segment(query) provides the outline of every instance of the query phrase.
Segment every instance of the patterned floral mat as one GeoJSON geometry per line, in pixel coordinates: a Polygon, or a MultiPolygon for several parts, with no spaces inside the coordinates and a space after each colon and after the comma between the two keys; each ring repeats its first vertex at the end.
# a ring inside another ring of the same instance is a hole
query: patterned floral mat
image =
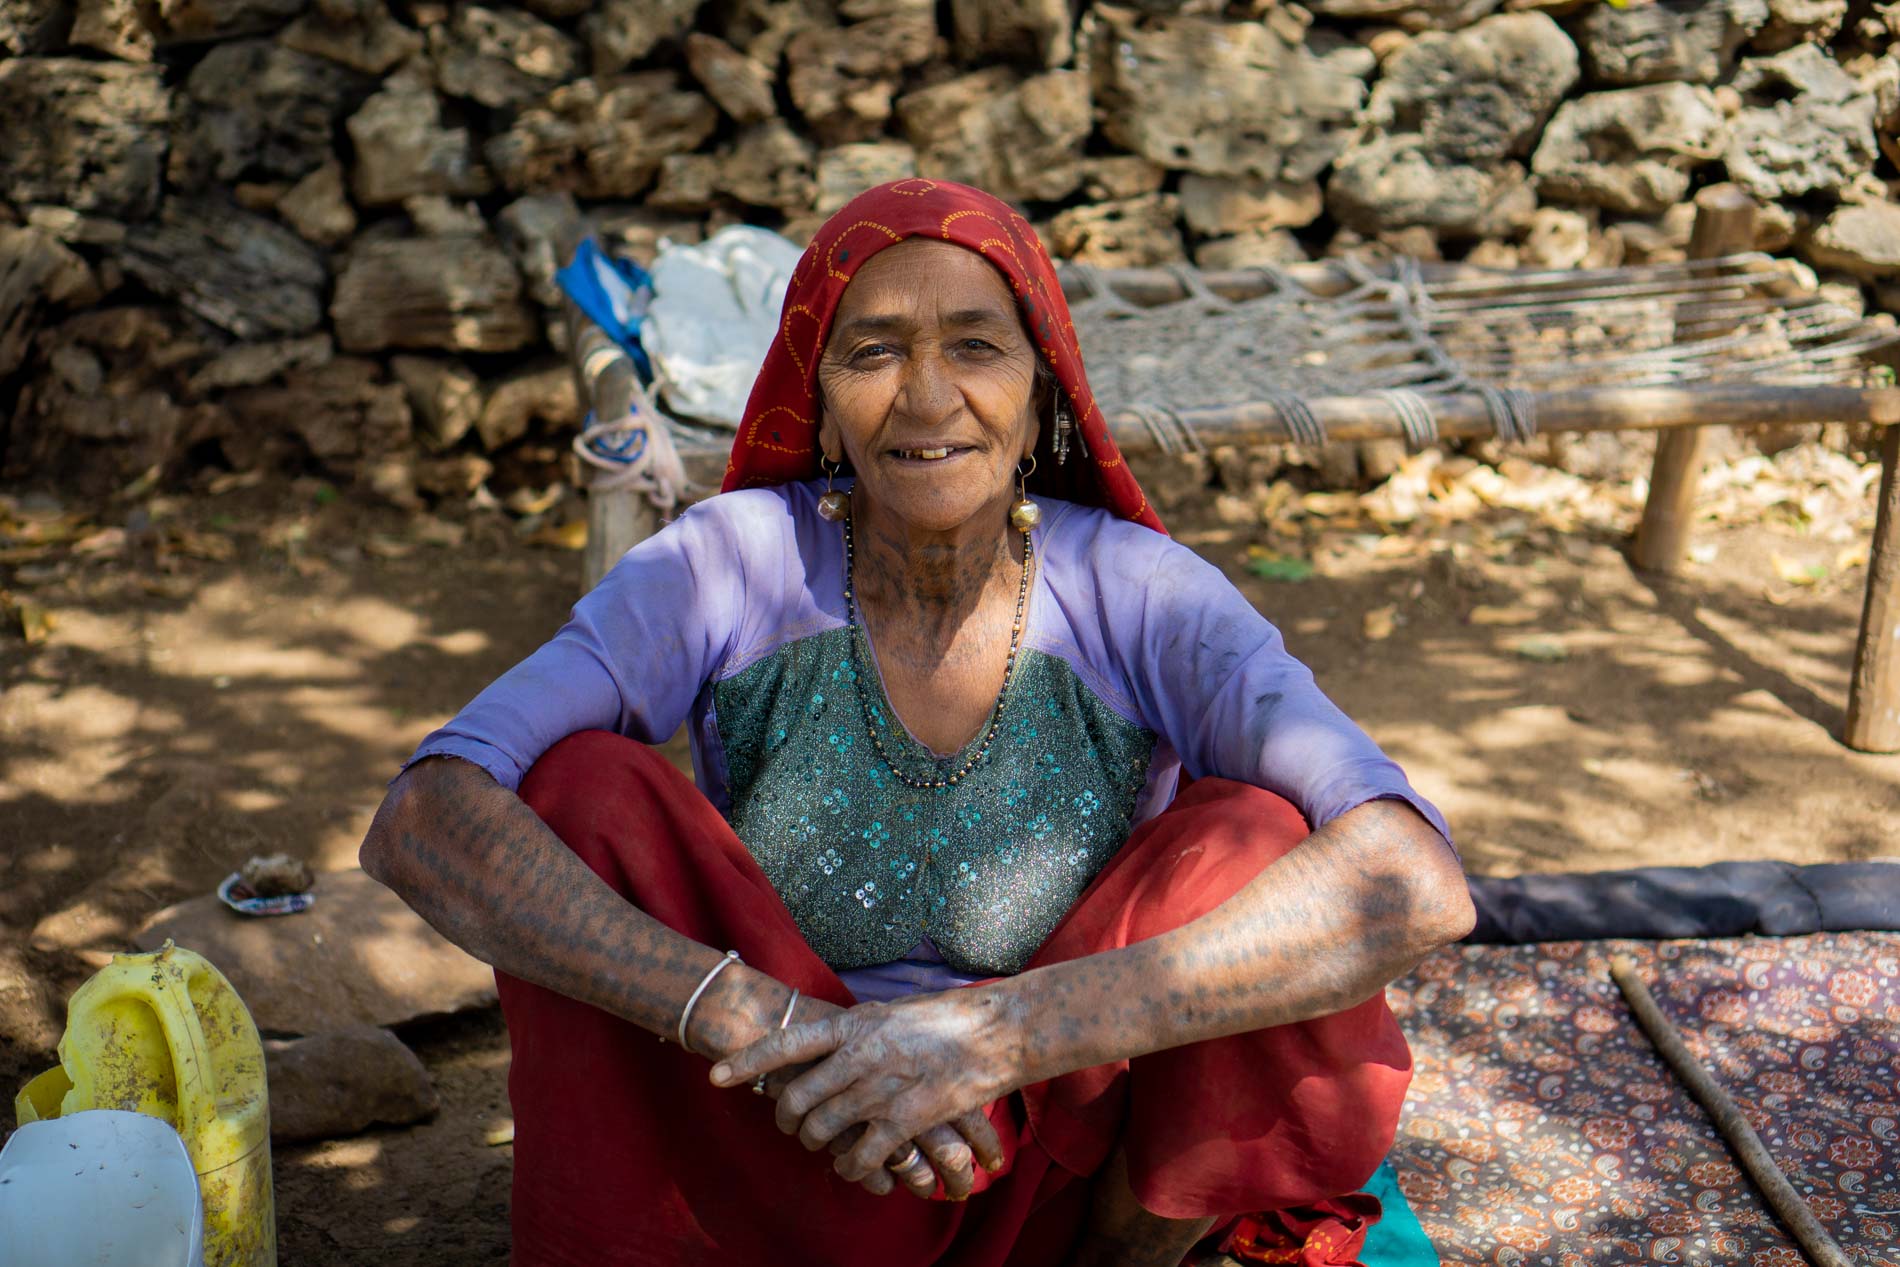
{"type": "Polygon", "coordinates": [[[1445,1263],[1506,1267],[1630,1267],[1645,1263],[1802,1267],[1805,1261],[1736,1164],[1706,1117],[1653,1051],[1608,975],[1613,955],[1635,956],[1654,995],[1699,1058],[1727,1087],[1830,1234],[1864,1267],[1900,1267],[1900,934],[1856,933],[1669,943],[1604,942],[1454,947],[1433,957],[1390,989],[1392,1004],[1413,1045],[1417,1072],[1392,1156],[1401,1189],[1445,1263]]]}

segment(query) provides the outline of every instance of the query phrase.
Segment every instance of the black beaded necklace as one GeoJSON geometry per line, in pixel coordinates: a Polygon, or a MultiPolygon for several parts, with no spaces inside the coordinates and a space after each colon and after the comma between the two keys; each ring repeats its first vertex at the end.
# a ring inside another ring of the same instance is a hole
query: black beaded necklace
{"type": "Polygon", "coordinates": [[[848,512],[842,520],[845,561],[844,597],[848,624],[852,633],[853,679],[868,731],[877,753],[901,784],[918,790],[938,790],[957,784],[986,757],[1000,727],[1014,673],[1021,638],[1033,564],[1033,543],[1029,529],[1023,529],[1023,567],[1004,678],[984,733],[975,753],[953,774],[926,779],[913,778],[898,768],[885,748],[871,702],[866,694],[863,679],[867,669],[857,662],[860,642],[868,647],[868,639],[858,619],[854,595],[854,549],[852,517],[848,512]]]}

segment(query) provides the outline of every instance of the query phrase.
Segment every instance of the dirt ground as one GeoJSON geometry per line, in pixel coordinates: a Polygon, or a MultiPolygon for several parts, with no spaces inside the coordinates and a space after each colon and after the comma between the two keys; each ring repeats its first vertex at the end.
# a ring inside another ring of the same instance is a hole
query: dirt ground
{"type": "MultiPolygon", "coordinates": [[[[1839,744],[1874,504],[1870,470],[1811,443],[1767,459],[1745,456],[1710,473],[1692,566],[1676,581],[1634,574],[1621,551],[1641,498],[1641,455],[1620,457],[1587,481],[1520,461],[1418,458],[1371,496],[1301,492],[1301,481],[1219,454],[1220,486],[1179,466],[1142,470],[1177,535],[1228,570],[1339,700],[1447,813],[1471,871],[1579,870],[1748,858],[1818,861],[1898,853],[1892,826],[1900,809],[1900,758],[1854,754],[1839,744]]],[[[206,891],[250,853],[287,849],[323,869],[347,868],[385,781],[421,736],[555,629],[576,593],[579,554],[549,546],[572,500],[535,522],[492,510],[416,515],[360,501],[317,482],[203,477],[193,492],[80,506],[38,489],[0,495],[0,1088],[51,1062],[65,996],[155,908],[206,891]]],[[[432,1124],[276,1150],[277,1205],[285,1264],[474,1264],[506,1261],[506,1038],[492,1013],[405,1032],[434,1075],[445,1107],[432,1124]]]]}

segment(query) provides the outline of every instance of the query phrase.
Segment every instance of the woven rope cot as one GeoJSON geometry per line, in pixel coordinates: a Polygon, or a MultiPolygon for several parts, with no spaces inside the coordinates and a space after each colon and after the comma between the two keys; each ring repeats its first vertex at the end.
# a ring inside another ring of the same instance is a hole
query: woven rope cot
{"type": "MultiPolygon", "coordinates": [[[[1454,436],[1526,441],[1539,433],[1654,429],[1661,433],[1633,562],[1645,571],[1675,572],[1684,564],[1705,427],[1835,421],[1884,427],[1878,515],[1842,740],[1863,752],[1900,752],[1900,424],[1900,389],[1889,385],[1900,356],[1900,332],[1890,317],[1863,318],[1824,298],[1799,266],[1753,252],[1755,206],[1736,186],[1701,190],[1687,262],[1605,270],[1491,270],[1398,260],[1377,268],[1351,261],[1206,273],[1190,268],[1100,271],[1066,264],[1059,271],[1097,398],[1118,445],[1128,454],[1179,453],[1211,445],[1399,438],[1417,449],[1454,436]]],[[[655,508],[625,489],[591,494],[584,583],[590,587],[618,555],[660,526],[655,508]]],[[[576,375],[597,417],[621,418],[630,398],[631,366],[600,331],[580,318],[570,342],[576,375]]],[[[713,483],[728,444],[717,433],[681,437],[681,452],[698,482],[713,483]]]]}
{"type": "MultiPolygon", "coordinates": [[[[1096,396],[1124,448],[1175,452],[1239,438],[1302,442],[1399,436],[1417,448],[1479,428],[1507,440],[1528,440],[1540,430],[1598,429],[1633,417],[1629,408],[1586,421],[1577,407],[1674,399],[1722,399],[1725,423],[1879,419],[1884,368],[1871,358],[1900,346],[1900,329],[1889,317],[1861,318],[1811,289],[1793,262],[1748,253],[1638,268],[1546,272],[1423,265],[1403,258],[1377,270],[1353,261],[1289,269],[1257,268],[1209,275],[1188,267],[1111,273],[1068,265],[1062,275],[1096,396]]],[[[1633,425],[1672,426],[1674,411],[1633,425]]]]}
{"type": "Polygon", "coordinates": [[[1646,506],[1630,555],[1640,569],[1671,574],[1684,565],[1706,426],[1836,421],[1883,426],[1882,480],[1842,741],[1861,751],[1900,752],[1900,419],[1900,388],[1892,387],[1900,335],[1891,316],[1861,317],[1824,297],[1801,266],[1753,252],[1755,206],[1738,188],[1718,185],[1701,192],[1687,262],[1631,268],[1563,271],[1489,270],[1400,259],[1376,269],[1354,261],[1205,273],[1187,267],[1109,272],[1067,266],[1061,274],[1097,399],[1116,441],[1128,453],[1178,453],[1212,445],[1401,438],[1416,450],[1452,436],[1524,441],[1541,432],[1654,429],[1660,433],[1646,506]]]}

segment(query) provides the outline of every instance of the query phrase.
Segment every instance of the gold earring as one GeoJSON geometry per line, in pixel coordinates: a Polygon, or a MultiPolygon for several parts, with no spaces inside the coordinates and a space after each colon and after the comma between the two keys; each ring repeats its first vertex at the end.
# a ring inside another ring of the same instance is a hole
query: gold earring
{"type": "Polygon", "coordinates": [[[849,496],[847,492],[834,490],[832,486],[834,477],[841,468],[827,457],[821,454],[819,459],[821,467],[826,473],[827,488],[818,501],[818,512],[826,521],[837,522],[846,518],[849,510],[849,496]]]}
{"type": "Polygon", "coordinates": [[[1009,521],[1018,529],[1026,533],[1040,524],[1043,515],[1039,506],[1028,498],[1026,491],[1026,479],[1036,469],[1036,457],[1032,454],[1028,457],[1029,469],[1024,471],[1019,462],[1018,471],[1018,499],[1009,510],[1009,521]]]}

